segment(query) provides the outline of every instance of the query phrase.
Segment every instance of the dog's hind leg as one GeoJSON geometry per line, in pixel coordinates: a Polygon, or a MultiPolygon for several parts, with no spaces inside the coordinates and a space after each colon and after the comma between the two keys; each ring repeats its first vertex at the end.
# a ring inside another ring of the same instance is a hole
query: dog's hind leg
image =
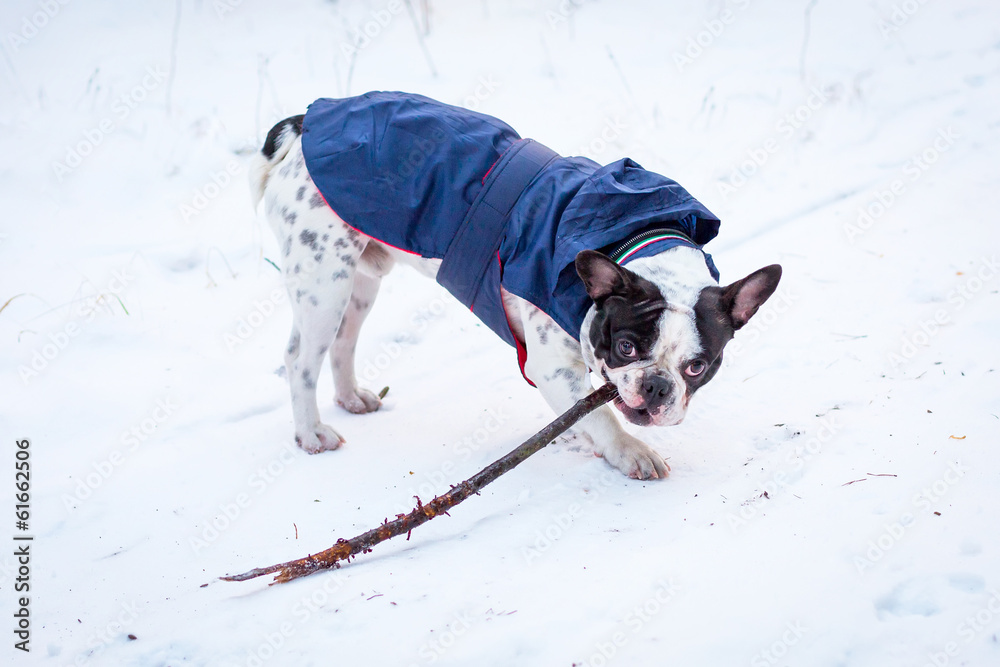
{"type": "Polygon", "coordinates": [[[335,399],[340,406],[353,413],[363,413],[375,411],[381,406],[381,401],[373,392],[358,386],[355,373],[355,353],[360,328],[373,305],[383,276],[389,272],[394,264],[394,260],[381,244],[370,239],[360,258],[351,297],[335,341],[330,354],[336,392],[335,399]]]}
{"type": "MultiPolygon", "coordinates": [[[[374,296],[378,281],[358,272],[357,265],[367,239],[350,229],[348,234],[325,253],[326,257],[305,276],[301,270],[295,274],[298,264],[293,265],[288,284],[293,313],[293,332],[285,362],[291,391],[297,443],[305,450],[312,453],[338,448],[343,442],[343,437],[320,420],[316,396],[316,384],[324,359],[331,349],[340,349],[349,340],[353,366],[353,347],[357,332],[374,296]],[[357,305],[366,305],[363,311],[357,305]],[[361,300],[354,304],[355,297],[361,300]],[[338,339],[341,329],[344,334],[338,339]]],[[[334,364],[338,401],[345,397],[342,381],[334,364]]],[[[374,397],[373,410],[377,407],[378,399],[374,397]]],[[[349,376],[353,383],[353,367],[349,376]]]]}
{"type": "Polygon", "coordinates": [[[343,437],[332,428],[320,422],[315,396],[315,375],[321,364],[316,363],[314,369],[307,363],[309,354],[302,356],[301,335],[297,325],[293,325],[285,355],[286,373],[289,380],[295,425],[295,438],[298,445],[310,453],[317,453],[338,448],[344,441],[343,437]]]}
{"type": "Polygon", "coordinates": [[[381,277],[372,277],[359,272],[355,276],[353,291],[330,354],[331,365],[335,387],[335,399],[337,404],[350,412],[357,414],[376,411],[381,405],[381,401],[374,393],[357,385],[355,373],[355,351],[361,325],[372,307],[381,281],[381,277]]]}
{"type": "Polygon", "coordinates": [[[294,273],[288,285],[293,311],[293,331],[286,357],[286,365],[292,400],[296,442],[305,450],[312,453],[338,448],[344,441],[343,437],[330,427],[321,422],[316,397],[316,383],[325,357],[335,341],[349,307],[355,276],[356,257],[361,253],[352,247],[335,258],[325,259],[304,284],[296,284],[294,273]]]}
{"type": "Polygon", "coordinates": [[[298,139],[294,139],[281,159],[271,164],[264,186],[264,198],[269,220],[283,254],[283,271],[293,314],[293,328],[286,354],[286,367],[292,401],[296,441],[306,452],[315,453],[338,448],[344,441],[342,436],[321,421],[316,396],[316,385],[324,359],[334,342],[350,302],[360,259],[369,239],[351,228],[324,203],[306,169],[298,139]]]}

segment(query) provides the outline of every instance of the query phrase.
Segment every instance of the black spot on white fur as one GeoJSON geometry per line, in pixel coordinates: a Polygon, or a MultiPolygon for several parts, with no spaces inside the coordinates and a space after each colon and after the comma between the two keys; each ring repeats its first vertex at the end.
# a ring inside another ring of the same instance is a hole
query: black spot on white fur
{"type": "Polygon", "coordinates": [[[317,250],[318,248],[316,241],[318,237],[317,233],[311,230],[302,230],[299,235],[299,239],[302,244],[309,247],[313,250],[317,250]]]}
{"type": "Polygon", "coordinates": [[[310,390],[315,389],[315,381],[312,377],[311,373],[307,370],[302,371],[302,381],[305,388],[310,390]]]}
{"type": "Polygon", "coordinates": [[[537,326],[536,329],[536,333],[538,337],[539,343],[543,345],[547,345],[548,341],[548,336],[547,327],[543,326],[537,326]]]}
{"type": "Polygon", "coordinates": [[[295,356],[298,354],[300,342],[300,334],[296,332],[291,337],[286,352],[290,356],[295,356]]]}

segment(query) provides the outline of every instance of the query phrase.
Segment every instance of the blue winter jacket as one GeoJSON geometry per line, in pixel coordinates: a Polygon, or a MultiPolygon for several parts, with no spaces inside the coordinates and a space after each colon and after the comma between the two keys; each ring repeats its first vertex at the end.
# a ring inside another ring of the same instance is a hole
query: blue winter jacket
{"type": "MultiPolygon", "coordinates": [[[[347,99],[320,99],[310,105],[303,123],[302,147],[308,171],[328,204],[345,222],[365,234],[407,252],[444,260],[438,279],[506,342],[516,345],[501,304],[500,286],[534,304],[554,319],[569,334],[579,340],[583,320],[592,302],[575,270],[574,259],[582,249],[610,251],[640,233],[658,229],[673,230],[672,239],[660,240],[629,255],[630,260],[660,252],[675,245],[701,246],[717,236],[720,220],[673,180],[646,170],[627,157],[604,167],[584,157],[562,157],[520,136],[499,119],[415,95],[396,92],[374,92],[347,99]],[[511,200],[500,209],[486,197],[491,186],[511,200]],[[535,162],[526,166],[519,155],[533,154],[535,162]]],[[[719,279],[709,255],[705,257],[711,272],[719,279]]]]}

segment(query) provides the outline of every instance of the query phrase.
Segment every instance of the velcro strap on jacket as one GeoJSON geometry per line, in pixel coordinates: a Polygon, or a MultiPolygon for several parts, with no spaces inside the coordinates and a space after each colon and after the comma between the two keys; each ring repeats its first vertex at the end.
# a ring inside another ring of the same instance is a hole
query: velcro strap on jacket
{"type": "Polygon", "coordinates": [[[502,240],[507,218],[523,192],[534,179],[559,154],[531,139],[521,139],[510,146],[487,174],[483,186],[443,258],[436,280],[467,307],[472,308],[482,284],[484,275],[490,265],[494,261],[502,240]]]}

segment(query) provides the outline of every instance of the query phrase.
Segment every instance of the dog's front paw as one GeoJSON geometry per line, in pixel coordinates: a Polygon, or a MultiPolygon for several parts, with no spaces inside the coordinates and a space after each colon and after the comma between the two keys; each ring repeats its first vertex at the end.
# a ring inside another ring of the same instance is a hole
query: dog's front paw
{"type": "Polygon", "coordinates": [[[324,424],[318,424],[311,432],[303,434],[296,434],[295,440],[299,447],[310,454],[316,454],[326,451],[331,451],[339,448],[346,440],[332,428],[324,424]]]}
{"type": "Polygon", "coordinates": [[[636,438],[626,433],[622,433],[599,453],[613,466],[632,478],[645,480],[666,478],[671,468],[660,455],[647,445],[636,438]]]}
{"type": "Polygon", "coordinates": [[[337,395],[336,400],[337,404],[352,413],[357,414],[362,414],[377,411],[381,406],[381,401],[376,394],[366,389],[360,388],[356,388],[350,393],[343,395],[337,395]]]}

